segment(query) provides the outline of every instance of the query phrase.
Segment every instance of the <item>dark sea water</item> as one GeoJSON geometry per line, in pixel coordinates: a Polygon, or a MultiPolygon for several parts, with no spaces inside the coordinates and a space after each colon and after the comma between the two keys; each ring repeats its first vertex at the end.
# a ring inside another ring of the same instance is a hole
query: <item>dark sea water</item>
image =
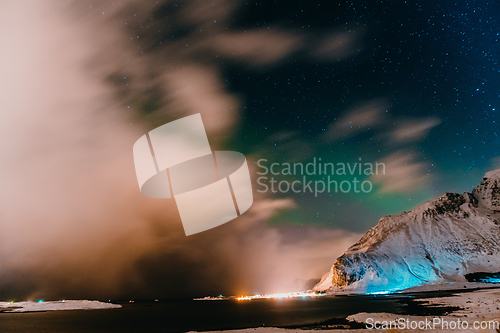
{"type": "Polygon", "coordinates": [[[343,318],[349,315],[361,312],[381,312],[404,313],[412,296],[326,296],[314,298],[277,299],[242,301],[231,300],[215,301],[199,301],[191,300],[124,303],[121,309],[56,311],[25,313],[0,313],[0,333],[16,333],[25,332],[36,333],[45,332],[50,333],[65,332],[178,332],[248,328],[264,326],[285,327],[306,325],[323,322],[335,318],[343,318]]]}

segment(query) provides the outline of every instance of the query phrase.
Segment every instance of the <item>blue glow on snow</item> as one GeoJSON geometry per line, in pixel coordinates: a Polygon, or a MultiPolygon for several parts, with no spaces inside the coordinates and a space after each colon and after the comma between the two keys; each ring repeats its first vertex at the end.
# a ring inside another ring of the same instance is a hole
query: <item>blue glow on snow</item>
{"type": "Polygon", "coordinates": [[[387,295],[392,293],[394,291],[376,291],[378,292],[365,293],[368,295],[387,295]]]}
{"type": "Polygon", "coordinates": [[[486,278],[481,281],[481,282],[488,283],[500,283],[500,278],[498,278],[488,277],[490,278],[486,278]]]}

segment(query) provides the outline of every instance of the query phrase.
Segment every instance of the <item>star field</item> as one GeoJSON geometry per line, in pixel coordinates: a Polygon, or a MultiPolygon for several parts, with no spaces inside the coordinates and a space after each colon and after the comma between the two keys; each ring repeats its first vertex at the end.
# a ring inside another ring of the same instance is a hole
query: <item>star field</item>
{"type": "MultiPolygon", "coordinates": [[[[345,111],[363,101],[383,98],[390,102],[386,112],[395,125],[403,118],[414,119],[438,118],[440,122],[427,136],[413,147],[418,153],[418,159],[428,164],[428,174],[435,179],[424,188],[395,196],[386,194],[375,197],[348,200],[336,198],[311,199],[303,195],[295,198],[302,210],[292,214],[297,221],[314,220],[332,224],[330,217],[340,216],[343,220],[350,210],[338,207],[345,206],[358,208],[370,206],[370,209],[357,209],[358,216],[349,220],[354,223],[362,223],[361,230],[375,221],[373,215],[399,212],[447,191],[466,191],[476,184],[484,173],[492,168],[492,161],[498,154],[500,143],[498,122],[500,106],[499,49],[500,28],[496,14],[499,10],[499,4],[491,1],[468,1],[444,4],[433,1],[400,1],[286,2],[246,2],[246,13],[235,21],[235,26],[245,29],[275,25],[311,36],[324,34],[325,29],[341,32],[362,34],[360,40],[353,42],[351,56],[333,61],[311,61],[303,51],[293,54],[279,66],[262,67],[253,72],[238,63],[226,64],[228,91],[245,94],[244,122],[238,144],[259,156],[295,159],[295,152],[300,151],[304,160],[311,156],[348,160],[356,155],[375,160],[394,152],[403,151],[408,147],[391,145],[380,138],[383,129],[374,128],[337,142],[326,142],[318,139],[345,111]],[[270,144],[269,138],[277,133],[279,138],[270,144]]],[[[315,43],[310,38],[303,43],[315,43]]]]}

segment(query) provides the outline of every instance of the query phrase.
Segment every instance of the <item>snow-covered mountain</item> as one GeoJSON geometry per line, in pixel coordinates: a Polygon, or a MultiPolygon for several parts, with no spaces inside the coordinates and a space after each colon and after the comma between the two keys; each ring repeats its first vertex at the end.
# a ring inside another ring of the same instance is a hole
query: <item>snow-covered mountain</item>
{"type": "Polygon", "coordinates": [[[411,211],[381,218],[377,225],[372,228],[355,244],[336,260],[330,271],[324,275],[319,283],[313,289],[317,291],[334,290],[352,290],[370,292],[398,290],[429,283],[439,283],[455,281],[466,281],[464,274],[479,272],[500,272],[500,169],[486,173],[481,184],[470,193],[459,194],[449,193],[420,205],[411,211]]]}

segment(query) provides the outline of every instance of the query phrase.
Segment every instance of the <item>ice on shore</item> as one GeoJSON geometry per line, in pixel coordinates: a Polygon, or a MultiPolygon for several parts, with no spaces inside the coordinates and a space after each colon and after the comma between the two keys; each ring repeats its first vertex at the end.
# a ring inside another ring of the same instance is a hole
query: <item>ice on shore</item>
{"type": "Polygon", "coordinates": [[[85,300],[63,300],[61,301],[48,301],[34,302],[30,301],[18,302],[0,302],[0,312],[6,312],[10,313],[19,312],[34,312],[47,311],[70,310],[83,310],[102,309],[121,308],[121,305],[97,301],[85,300]]]}

